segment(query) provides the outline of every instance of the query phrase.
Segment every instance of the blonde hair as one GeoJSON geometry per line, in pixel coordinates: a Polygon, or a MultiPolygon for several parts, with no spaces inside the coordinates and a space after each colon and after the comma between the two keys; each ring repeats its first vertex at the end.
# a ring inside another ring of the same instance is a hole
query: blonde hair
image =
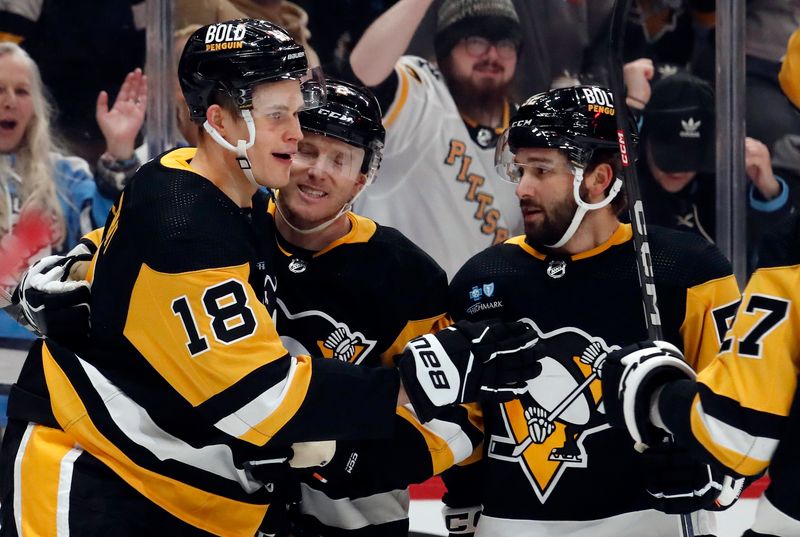
{"type": "MultiPolygon", "coordinates": [[[[51,120],[53,109],[46,97],[39,69],[28,53],[14,43],[0,41],[0,57],[11,55],[23,60],[30,72],[33,114],[16,152],[16,160],[12,169],[1,169],[9,166],[9,159],[2,159],[4,163],[0,167],[0,185],[7,190],[12,171],[21,178],[21,187],[19,191],[23,211],[33,209],[45,212],[52,217],[54,224],[52,242],[55,247],[66,239],[66,223],[58,195],[51,154],[59,148],[51,132],[51,120]]],[[[9,206],[8,197],[4,195],[0,201],[0,237],[9,232],[8,225],[13,208],[9,206]]]]}

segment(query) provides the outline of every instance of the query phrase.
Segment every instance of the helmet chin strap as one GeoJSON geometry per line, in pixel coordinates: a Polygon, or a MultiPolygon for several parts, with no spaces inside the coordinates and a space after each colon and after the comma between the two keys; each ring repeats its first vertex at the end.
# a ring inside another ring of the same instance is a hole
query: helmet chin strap
{"type": "Polygon", "coordinates": [[[609,204],[621,190],[623,183],[622,179],[616,178],[607,196],[601,201],[593,204],[584,202],[580,196],[580,187],[583,181],[584,175],[584,169],[579,166],[574,166],[573,193],[574,198],[578,206],[574,214],[571,222],[561,239],[552,245],[545,245],[549,248],[559,248],[566,244],[574,235],[583,219],[588,211],[602,208],[609,204]]]}
{"type": "Polygon", "coordinates": [[[280,204],[278,200],[279,196],[279,191],[275,192],[275,206],[277,211],[290,229],[300,234],[307,235],[323,230],[330,226],[344,214],[352,209],[353,205],[357,199],[366,188],[362,188],[349,202],[345,203],[335,216],[324,222],[310,229],[301,229],[292,224],[281,209],[280,204]]]}
{"type": "Polygon", "coordinates": [[[242,116],[247,126],[249,141],[239,139],[236,146],[233,145],[221,136],[219,132],[207,120],[203,123],[203,127],[216,143],[228,150],[234,152],[237,156],[236,160],[250,183],[256,188],[261,188],[261,185],[256,180],[252,172],[250,160],[247,155],[247,150],[253,146],[255,141],[255,130],[254,121],[250,110],[241,110],[242,116]]]}

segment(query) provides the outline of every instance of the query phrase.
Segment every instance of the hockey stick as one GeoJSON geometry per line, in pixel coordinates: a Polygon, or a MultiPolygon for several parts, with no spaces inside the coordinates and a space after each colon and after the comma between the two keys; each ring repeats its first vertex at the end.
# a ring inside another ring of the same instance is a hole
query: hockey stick
{"type": "MultiPolygon", "coordinates": [[[[615,103],[617,131],[624,176],[624,183],[629,202],[635,252],[646,323],[649,339],[663,340],[661,320],[658,308],[653,268],[639,184],[635,164],[635,157],[632,153],[634,147],[628,129],[630,119],[625,99],[623,67],[623,49],[625,24],[632,0],[616,0],[613,8],[609,38],[609,80],[615,103]]],[[[690,514],[680,514],[681,526],[684,537],[694,537],[693,525],[690,514]]]]}

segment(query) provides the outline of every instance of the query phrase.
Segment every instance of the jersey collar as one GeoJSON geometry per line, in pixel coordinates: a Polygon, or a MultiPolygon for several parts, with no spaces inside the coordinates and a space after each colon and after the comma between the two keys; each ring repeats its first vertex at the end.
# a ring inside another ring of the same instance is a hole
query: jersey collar
{"type": "MultiPolygon", "coordinates": [[[[346,244],[365,243],[369,241],[375,233],[377,229],[377,224],[373,221],[350,211],[344,214],[351,222],[350,231],[342,237],[332,242],[322,249],[312,253],[311,257],[318,257],[330,251],[338,246],[346,244]]],[[[293,255],[288,249],[290,248],[299,251],[306,252],[308,251],[299,247],[292,245],[282,237],[278,238],[279,234],[276,228],[276,235],[277,243],[282,252],[287,256],[293,255]]],[[[274,200],[270,200],[267,209],[267,210],[274,220],[276,209],[274,200]]]]}
{"type": "MultiPolygon", "coordinates": [[[[570,261],[576,261],[593,257],[609,249],[614,246],[619,245],[631,240],[632,236],[632,229],[631,224],[620,224],[608,240],[592,249],[576,254],[570,256],[570,261]]],[[[549,255],[538,251],[525,242],[525,235],[519,235],[506,240],[506,244],[516,245],[535,258],[541,260],[545,260],[549,255]]]]}

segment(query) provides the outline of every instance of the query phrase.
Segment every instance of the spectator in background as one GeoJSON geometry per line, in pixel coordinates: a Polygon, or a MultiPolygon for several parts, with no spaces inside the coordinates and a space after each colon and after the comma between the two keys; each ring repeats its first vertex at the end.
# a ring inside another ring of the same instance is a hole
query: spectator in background
{"type": "Polygon", "coordinates": [[[309,63],[312,67],[320,64],[316,53],[309,44],[310,32],[308,28],[308,14],[299,6],[286,0],[177,0],[175,7],[175,28],[181,29],[191,25],[201,25],[242,18],[252,18],[265,20],[280,25],[291,35],[294,40],[305,48],[309,63]]]}
{"type": "Polygon", "coordinates": [[[782,92],[778,80],[778,75],[790,35],[800,26],[800,0],[748,0],[746,7],[745,47],[746,59],[746,121],[747,135],[763,141],[770,150],[775,151],[775,143],[786,134],[800,135],[800,117],[782,92]]]}
{"type": "MultiPolygon", "coordinates": [[[[713,243],[715,239],[715,222],[716,202],[714,163],[714,95],[710,84],[688,73],[680,73],[662,79],[653,85],[651,98],[644,109],[642,129],[642,149],[639,156],[638,170],[648,223],[698,233],[713,243]]],[[[749,267],[752,269],[756,260],[756,245],[766,226],[779,221],[792,207],[790,192],[797,187],[773,173],[768,149],[763,143],[748,137],[745,141],[745,170],[749,181],[748,196],[749,217],[748,236],[749,267]]]]}
{"type": "Polygon", "coordinates": [[[657,71],[662,75],[672,74],[677,70],[687,70],[709,82],[713,82],[715,74],[715,40],[714,36],[715,14],[715,0],[635,0],[632,5],[626,29],[625,44],[625,62],[642,57],[650,58],[655,63],[657,71]]]}
{"type": "Polygon", "coordinates": [[[33,0],[14,0],[10,2],[0,2],[0,40],[11,41],[19,44],[29,53],[40,69],[43,81],[56,105],[55,128],[62,136],[69,151],[82,158],[93,166],[107,146],[95,119],[95,102],[99,92],[106,89],[114,100],[126,74],[143,65],[145,57],[145,0],[83,0],[76,2],[33,0]]]}
{"type": "MultiPolygon", "coordinates": [[[[613,0],[579,0],[568,2],[561,0],[542,0],[535,2],[523,0],[514,0],[513,4],[520,18],[523,48],[519,57],[514,86],[514,95],[526,96],[556,88],[605,79],[606,65],[607,31],[613,0]]],[[[445,0],[434,0],[433,7],[422,20],[409,47],[409,53],[430,59],[434,58],[433,41],[436,24],[436,11],[445,0]]]]}
{"type": "MultiPolygon", "coordinates": [[[[788,215],[775,225],[771,231],[765,235],[759,249],[759,266],[791,265],[800,262],[800,210],[796,202],[791,208],[788,215]]],[[[790,38],[783,63],[778,77],[782,91],[792,106],[791,114],[797,117],[800,113],[800,30],[796,30],[790,38]]],[[[800,134],[787,134],[777,141],[774,147],[772,163],[776,170],[784,177],[800,182],[800,134]]]]}
{"type": "MultiPolygon", "coordinates": [[[[135,139],[143,121],[146,104],[146,79],[139,69],[129,74],[122,85],[114,106],[108,110],[108,93],[101,92],[96,105],[96,119],[107,141],[107,151],[99,161],[97,178],[93,178],[87,162],[80,158],[62,154],[51,130],[51,109],[45,96],[39,70],[30,56],[16,44],[0,42],[0,192],[0,237],[5,237],[13,230],[21,215],[30,210],[44,213],[52,222],[51,243],[30,257],[31,262],[50,253],[63,253],[71,249],[83,234],[103,225],[111,205],[124,186],[126,178],[138,168],[138,161],[133,157],[135,139]]],[[[30,339],[34,337],[4,312],[0,312],[0,337],[30,339]]],[[[9,305],[9,291],[15,289],[17,275],[11,275],[0,282],[0,306],[9,305]]]]}
{"type": "Polygon", "coordinates": [[[373,90],[380,102],[387,131],[381,179],[360,197],[354,208],[356,212],[398,229],[435,259],[451,277],[464,261],[477,252],[522,231],[522,220],[513,194],[514,188],[497,177],[493,163],[496,139],[506,126],[513,109],[509,96],[521,40],[520,22],[511,0],[447,0],[439,10],[435,41],[438,67],[419,57],[402,56],[418,24],[433,0],[401,0],[377,19],[366,31],[350,57],[351,75],[373,90]]]}

